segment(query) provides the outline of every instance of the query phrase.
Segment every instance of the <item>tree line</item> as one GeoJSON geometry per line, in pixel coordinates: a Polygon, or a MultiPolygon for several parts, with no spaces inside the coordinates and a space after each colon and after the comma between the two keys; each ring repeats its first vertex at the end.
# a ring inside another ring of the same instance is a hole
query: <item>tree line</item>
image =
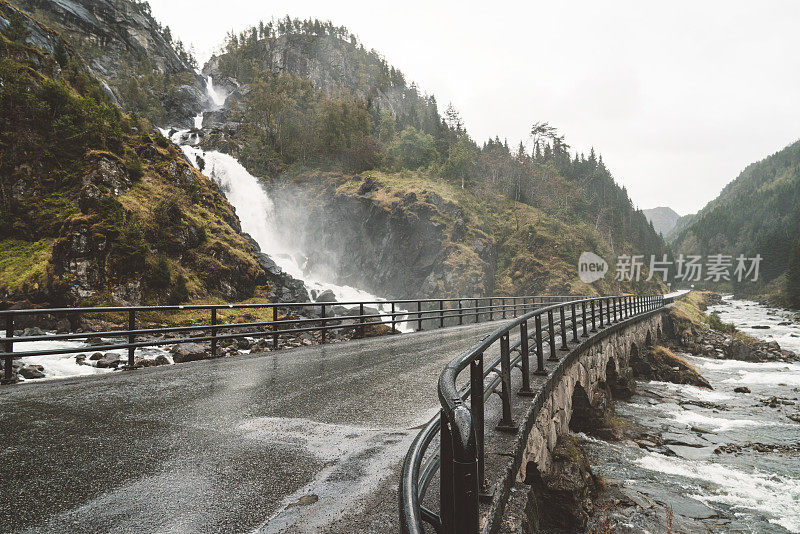
{"type": "Polygon", "coordinates": [[[611,244],[631,242],[644,254],[663,254],[665,245],[640,210],[635,209],[624,187],[618,185],[601,158],[593,149],[587,156],[573,151],[555,127],[541,121],[532,125],[528,144],[511,147],[497,136],[479,145],[469,134],[458,111],[450,104],[441,114],[434,96],[423,93],[373,50],[369,51],[345,28],[311,19],[302,21],[288,18],[259,24],[238,34],[229,34],[218,62],[220,73],[248,86],[237,115],[244,141],[241,156],[244,164],[262,173],[275,176],[293,165],[337,165],[354,173],[377,168],[391,172],[407,170],[424,172],[480,194],[484,192],[504,194],[508,199],[539,207],[563,217],[577,217],[592,224],[611,244]],[[332,83],[315,85],[289,57],[294,51],[321,64],[332,83]],[[332,48],[345,60],[344,65],[325,64],[332,48]]]}

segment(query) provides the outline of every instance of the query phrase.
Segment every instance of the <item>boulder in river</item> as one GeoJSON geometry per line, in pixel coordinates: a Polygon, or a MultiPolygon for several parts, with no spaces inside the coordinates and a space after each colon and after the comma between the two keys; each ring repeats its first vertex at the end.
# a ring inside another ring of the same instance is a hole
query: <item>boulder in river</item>
{"type": "Polygon", "coordinates": [[[38,365],[25,365],[19,369],[18,374],[26,379],[39,379],[45,377],[42,366],[38,365]]]}
{"type": "Polygon", "coordinates": [[[183,343],[173,347],[170,352],[175,363],[180,363],[200,360],[208,358],[210,354],[203,345],[196,343],[183,343]]]}
{"type": "Polygon", "coordinates": [[[332,290],[325,290],[317,295],[316,302],[337,302],[336,296],[332,290]]]}
{"type": "Polygon", "coordinates": [[[641,355],[632,358],[631,363],[635,376],[652,380],[664,381],[679,384],[687,384],[708,389],[713,389],[709,382],[701,375],[685,360],[674,354],[667,348],[659,345],[643,351],[641,355]]]}
{"type": "Polygon", "coordinates": [[[96,366],[99,368],[111,368],[116,369],[123,361],[122,357],[116,353],[106,353],[101,359],[97,360],[96,366]]]}
{"type": "Polygon", "coordinates": [[[751,393],[751,391],[749,387],[745,386],[741,386],[734,388],[734,392],[737,393],[751,393]]]}

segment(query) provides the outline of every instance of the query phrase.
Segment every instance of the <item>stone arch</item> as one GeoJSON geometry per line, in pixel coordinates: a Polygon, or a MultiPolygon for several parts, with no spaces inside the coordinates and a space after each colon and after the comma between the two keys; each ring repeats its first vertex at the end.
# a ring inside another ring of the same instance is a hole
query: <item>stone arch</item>
{"type": "Polygon", "coordinates": [[[651,330],[648,328],[645,339],[645,346],[650,348],[653,344],[653,338],[651,330]]]}
{"type": "Polygon", "coordinates": [[[629,353],[629,360],[632,364],[640,359],[640,351],[638,347],[635,342],[632,342],[631,345],[629,353]]]}
{"type": "Polygon", "coordinates": [[[569,422],[569,429],[574,432],[582,432],[594,430],[602,420],[602,415],[601,411],[593,407],[590,401],[588,393],[581,383],[576,383],[572,393],[571,403],[572,407],[569,422]]]}
{"type": "Polygon", "coordinates": [[[609,358],[606,364],[605,371],[605,385],[612,390],[616,387],[619,381],[618,367],[616,362],[614,358],[609,358]]]}

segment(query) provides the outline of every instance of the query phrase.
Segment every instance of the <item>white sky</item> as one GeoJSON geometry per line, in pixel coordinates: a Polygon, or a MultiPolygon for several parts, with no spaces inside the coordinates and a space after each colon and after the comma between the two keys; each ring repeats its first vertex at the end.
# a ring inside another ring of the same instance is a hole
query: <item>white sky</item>
{"type": "Polygon", "coordinates": [[[533,121],[546,121],[559,128],[573,148],[587,152],[593,145],[639,207],[670,206],[682,215],[700,209],[748,164],[761,159],[800,138],[800,0],[659,2],[627,1],[528,1],[516,3],[451,1],[351,2],[324,0],[150,0],[154,16],[188,45],[193,45],[201,62],[208,58],[232,28],[237,31],[271,17],[313,17],[346,26],[369,48],[375,48],[423,90],[436,96],[442,112],[449,101],[459,110],[470,133],[479,143],[496,134],[514,144],[525,139],[533,121]]]}

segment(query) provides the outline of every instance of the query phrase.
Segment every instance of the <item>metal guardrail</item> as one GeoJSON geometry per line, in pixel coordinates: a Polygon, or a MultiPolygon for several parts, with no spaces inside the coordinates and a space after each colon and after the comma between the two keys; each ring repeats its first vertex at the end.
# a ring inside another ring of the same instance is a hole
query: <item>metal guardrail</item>
{"type": "Polygon", "coordinates": [[[673,299],[662,295],[648,296],[616,296],[582,299],[550,305],[527,313],[505,324],[446,366],[440,376],[437,388],[442,410],[417,434],[404,460],[399,489],[399,516],[402,534],[423,534],[425,522],[440,534],[477,534],[479,530],[479,498],[488,495],[484,479],[484,433],[485,401],[494,393],[498,393],[502,402],[502,415],[497,429],[516,431],[512,421],[510,394],[512,368],[519,367],[522,373],[521,396],[535,396],[530,387],[530,341],[535,344],[536,368],[533,375],[546,375],[543,346],[545,337],[549,348],[549,361],[559,361],[558,351],[568,351],[568,334],[576,344],[581,337],[621,321],[662,307],[673,299]],[[421,504],[438,469],[439,475],[439,509],[437,513],[421,504]],[[485,365],[486,354],[499,340],[500,354],[485,365]],[[469,382],[459,389],[456,384],[459,374],[469,367],[469,382]],[[510,345],[511,332],[519,328],[519,341],[510,345]],[[427,451],[438,434],[439,451],[427,451]],[[495,375],[485,388],[485,382],[490,373],[495,375]],[[556,335],[560,338],[560,348],[556,347],[556,335]],[[529,330],[531,320],[534,326],[529,330]]]}
{"type": "Polygon", "coordinates": [[[135,349],[187,343],[210,342],[211,357],[217,357],[219,341],[244,338],[271,338],[274,349],[279,347],[279,338],[309,332],[320,332],[321,343],[326,343],[328,331],[350,329],[362,338],[367,327],[379,325],[390,325],[393,332],[403,324],[417,330],[504,319],[556,302],[571,300],[576,296],[541,295],[534,296],[343,302],[326,302],[157,306],[102,307],[76,308],[49,308],[0,311],[0,324],[5,321],[5,337],[0,337],[0,359],[4,360],[4,382],[12,379],[12,358],[66,354],[85,352],[87,348],[53,348],[14,352],[14,344],[27,342],[88,340],[105,337],[128,339],[127,342],[102,345],[102,350],[128,349],[127,367],[133,369],[135,349]],[[127,314],[127,329],[21,336],[15,336],[15,320],[24,317],[51,315],[75,318],[99,314],[127,314]],[[187,311],[208,311],[210,323],[200,325],[142,328],[137,328],[137,315],[155,312],[182,312],[187,311]],[[266,310],[272,320],[238,323],[223,323],[218,320],[219,310],[266,310]],[[292,312],[312,310],[319,317],[305,318],[291,318],[292,312]],[[330,314],[339,308],[358,309],[357,315],[342,315],[330,314]],[[175,333],[178,337],[142,340],[142,336],[152,336],[175,333]]]}

